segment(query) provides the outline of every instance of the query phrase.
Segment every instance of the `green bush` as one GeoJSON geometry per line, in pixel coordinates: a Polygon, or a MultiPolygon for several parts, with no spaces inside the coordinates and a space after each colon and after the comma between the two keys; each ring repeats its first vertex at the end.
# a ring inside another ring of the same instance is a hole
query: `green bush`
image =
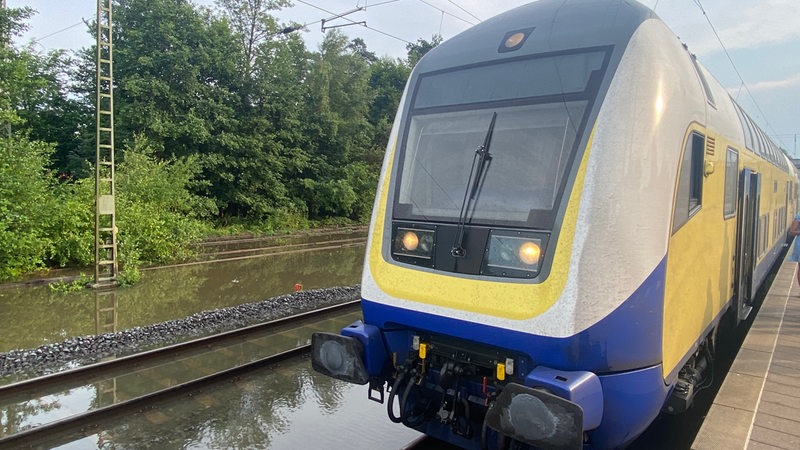
{"type": "Polygon", "coordinates": [[[78,278],[70,282],[62,281],[55,282],[48,285],[51,290],[62,293],[79,292],[89,287],[93,282],[93,277],[83,274],[81,274],[78,278]]]}
{"type": "Polygon", "coordinates": [[[197,159],[192,157],[160,161],[155,158],[153,148],[145,138],[137,137],[133,145],[125,150],[117,172],[116,210],[119,233],[120,257],[129,266],[139,262],[162,263],[193,256],[189,245],[198,240],[207,232],[209,227],[202,220],[215,212],[211,200],[192,194],[189,190],[201,169],[197,159]]]}
{"type": "Polygon", "coordinates": [[[52,192],[52,183],[46,170],[53,147],[40,142],[30,141],[25,136],[16,135],[12,137],[0,137],[0,280],[15,278],[29,271],[44,267],[52,241],[46,231],[51,225],[53,218],[52,213],[56,206],[55,198],[52,192]]]}
{"type": "Polygon", "coordinates": [[[49,253],[50,263],[61,267],[70,266],[87,266],[94,263],[94,249],[93,245],[94,235],[94,183],[92,179],[87,178],[72,182],[61,183],[54,186],[55,195],[59,206],[53,210],[53,219],[48,234],[52,240],[49,253]]]}

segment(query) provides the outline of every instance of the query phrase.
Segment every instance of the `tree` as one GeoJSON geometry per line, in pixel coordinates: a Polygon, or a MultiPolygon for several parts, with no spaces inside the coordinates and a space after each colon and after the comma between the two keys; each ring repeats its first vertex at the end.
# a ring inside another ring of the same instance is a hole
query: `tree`
{"type": "MultiPolygon", "coordinates": [[[[42,121],[39,125],[41,130],[54,129],[36,112],[46,115],[50,103],[60,99],[56,81],[47,76],[48,63],[59,59],[59,54],[51,54],[49,58],[42,59],[37,55],[25,50],[19,51],[9,45],[0,49],[0,124],[4,125],[0,131],[0,280],[14,278],[26,272],[42,267],[51,260],[62,260],[55,254],[59,250],[54,240],[64,235],[59,232],[68,213],[60,196],[61,192],[49,169],[54,146],[31,138],[26,116],[42,121]]],[[[31,16],[30,8],[16,9],[0,9],[0,32],[5,36],[16,35],[26,28],[22,21],[31,16]]]]}
{"type": "Polygon", "coordinates": [[[200,221],[214,213],[214,204],[209,199],[192,194],[191,189],[201,170],[198,155],[160,160],[154,156],[155,151],[146,138],[137,136],[131,145],[125,149],[123,161],[117,170],[117,219],[120,231],[121,256],[129,264],[141,261],[162,263],[191,255],[188,245],[198,240],[205,228],[200,221]]]}
{"type": "Polygon", "coordinates": [[[437,46],[444,40],[441,35],[436,34],[432,36],[431,42],[420,38],[416,43],[407,43],[406,48],[408,53],[407,60],[409,67],[413,68],[424,55],[437,46]]]}
{"type": "Polygon", "coordinates": [[[348,181],[346,168],[355,161],[369,148],[372,134],[371,126],[367,120],[367,114],[372,97],[369,87],[369,67],[361,54],[353,52],[345,35],[336,29],[327,33],[317,54],[312,61],[308,82],[310,90],[306,106],[308,121],[306,133],[313,157],[307,169],[302,172],[302,178],[292,183],[298,193],[305,201],[312,217],[343,216],[356,219],[364,213],[358,201],[359,196],[348,181]]]}
{"type": "Polygon", "coordinates": [[[293,27],[287,27],[279,31],[276,20],[270,15],[268,11],[277,10],[290,4],[288,0],[217,0],[217,4],[221,9],[224,17],[229,21],[231,29],[238,37],[243,53],[243,70],[246,78],[251,77],[259,45],[273,35],[293,29],[293,27]]]}
{"type": "Polygon", "coordinates": [[[222,0],[218,2],[238,39],[242,60],[238,63],[243,75],[238,91],[239,101],[235,111],[241,126],[241,133],[228,135],[230,152],[226,157],[218,156],[208,161],[209,175],[223,180],[236,180],[235,184],[213,182],[217,188],[225,186],[225,190],[215,190],[214,195],[227,205],[225,211],[227,215],[269,221],[276,217],[283,217],[287,214],[305,216],[305,204],[292,198],[285,184],[287,177],[291,177],[305,167],[307,158],[302,149],[302,109],[298,106],[305,101],[307,88],[303,82],[307,76],[309,55],[302,40],[291,32],[300,28],[296,25],[282,25],[268,12],[287,5],[287,1],[222,0]]]}
{"type": "MultiPolygon", "coordinates": [[[[380,156],[388,140],[392,125],[404,87],[410,73],[410,69],[400,61],[387,58],[383,58],[370,65],[370,72],[369,84],[374,96],[370,106],[368,118],[375,129],[373,145],[379,148],[381,152],[376,156],[380,156]]],[[[381,163],[379,158],[377,164],[381,163]]]]}
{"type": "Polygon", "coordinates": [[[90,141],[93,145],[94,132],[93,128],[94,118],[93,104],[87,95],[82,95],[74,90],[71,81],[75,73],[74,60],[64,52],[57,49],[43,56],[27,53],[25,61],[28,71],[28,76],[25,83],[18,86],[26,91],[17,106],[20,117],[24,119],[32,139],[52,143],[55,149],[51,163],[53,168],[63,176],[73,176],[86,170],[86,156],[94,154],[85,151],[90,141]]]}
{"type": "Polygon", "coordinates": [[[212,16],[210,12],[196,9],[187,0],[120,0],[115,9],[114,61],[116,86],[115,99],[117,136],[120,146],[132,142],[133,135],[140,133],[149,139],[158,152],[158,156],[225,153],[223,135],[238,130],[239,125],[235,114],[236,98],[235,92],[241,79],[235,65],[239,49],[230,30],[225,22],[212,16]]]}

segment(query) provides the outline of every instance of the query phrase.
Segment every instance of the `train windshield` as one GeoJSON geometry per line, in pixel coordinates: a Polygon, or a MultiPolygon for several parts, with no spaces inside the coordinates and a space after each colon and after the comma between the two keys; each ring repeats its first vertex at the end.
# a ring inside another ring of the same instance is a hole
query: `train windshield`
{"type": "Polygon", "coordinates": [[[451,222],[459,221],[476,150],[484,143],[487,127],[496,112],[497,116],[491,139],[491,158],[484,169],[478,191],[469,210],[463,215],[467,223],[545,228],[551,227],[567,171],[575,152],[587,111],[601,74],[605,52],[591,52],[527,59],[450,71],[421,77],[417,87],[401,153],[399,186],[396,192],[394,215],[397,219],[451,222]]]}

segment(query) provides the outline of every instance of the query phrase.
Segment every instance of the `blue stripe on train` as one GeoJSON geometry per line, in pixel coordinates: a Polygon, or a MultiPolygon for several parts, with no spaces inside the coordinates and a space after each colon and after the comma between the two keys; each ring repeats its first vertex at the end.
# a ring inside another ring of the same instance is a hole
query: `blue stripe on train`
{"type": "Polygon", "coordinates": [[[660,364],[662,360],[662,342],[663,304],[666,258],[664,258],[642,284],[624,303],[602,320],[582,332],[567,338],[544,337],[456,319],[381,304],[365,299],[361,300],[365,322],[383,329],[411,328],[441,334],[520,352],[529,355],[535,363],[562,370],[588,370],[599,374],[638,369],[660,364]]]}

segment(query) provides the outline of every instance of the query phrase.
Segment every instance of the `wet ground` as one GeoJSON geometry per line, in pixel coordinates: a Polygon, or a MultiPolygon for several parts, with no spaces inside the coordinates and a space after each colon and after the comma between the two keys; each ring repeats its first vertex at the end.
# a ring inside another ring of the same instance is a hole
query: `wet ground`
{"type": "MultiPolygon", "coordinates": [[[[22,286],[0,289],[0,352],[31,348],[77,336],[98,334],[143,326],[185,317],[197,312],[245,304],[292,292],[296,283],[302,284],[304,290],[335,286],[355,285],[359,283],[363,262],[364,244],[348,245],[341,247],[314,251],[313,246],[299,251],[255,256],[251,254],[242,259],[218,261],[144,271],[142,280],[132,287],[113,290],[113,295],[89,290],[73,293],[55,292],[45,285],[35,286],[22,286]]],[[[291,244],[320,242],[330,238],[324,235],[277,238],[273,243],[291,244]]],[[[365,232],[359,231],[344,236],[365,236],[365,232]]],[[[225,244],[219,248],[229,251],[232,245],[225,244]]],[[[256,241],[253,246],[264,245],[256,241]]],[[[344,235],[337,234],[335,240],[344,235]]]]}

